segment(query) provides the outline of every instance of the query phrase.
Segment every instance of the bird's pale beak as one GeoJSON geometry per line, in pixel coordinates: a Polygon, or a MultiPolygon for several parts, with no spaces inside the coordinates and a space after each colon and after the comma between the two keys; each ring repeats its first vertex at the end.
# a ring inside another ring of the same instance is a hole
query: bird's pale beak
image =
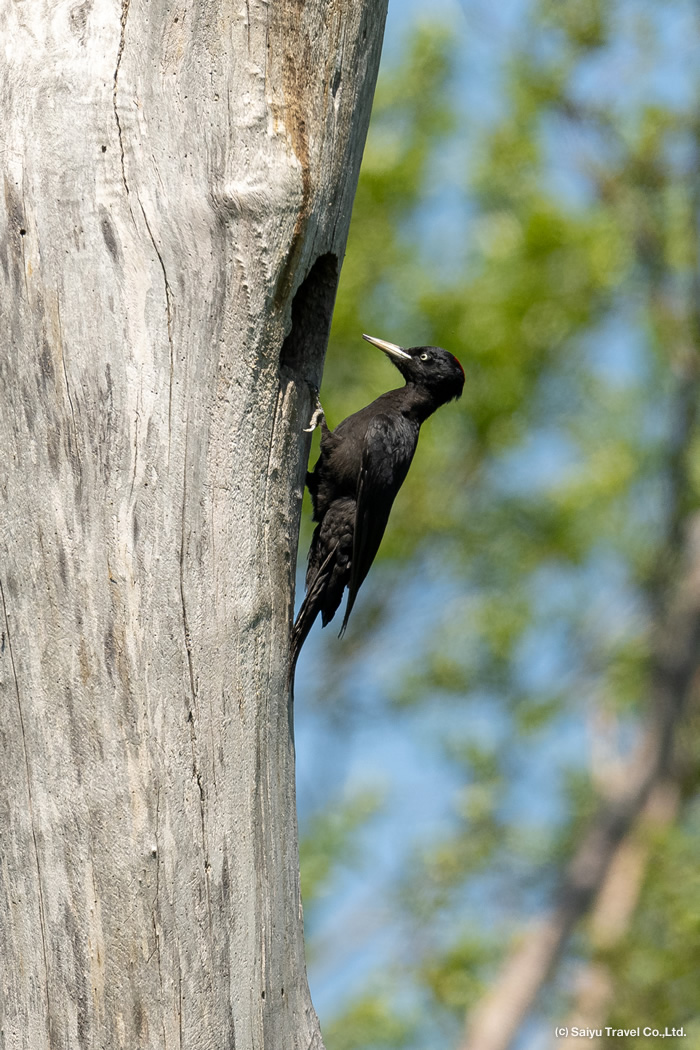
{"type": "Polygon", "coordinates": [[[362,338],[380,349],[389,356],[396,359],[411,359],[411,355],[397,345],[391,343],[365,334],[364,333],[362,338]]]}

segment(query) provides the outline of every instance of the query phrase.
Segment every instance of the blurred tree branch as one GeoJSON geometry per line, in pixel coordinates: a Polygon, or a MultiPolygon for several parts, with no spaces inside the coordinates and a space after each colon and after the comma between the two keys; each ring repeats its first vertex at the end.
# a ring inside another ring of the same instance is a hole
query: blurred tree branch
{"type": "Polygon", "coordinates": [[[679,780],[681,767],[677,761],[677,739],[682,720],[691,703],[697,699],[698,675],[700,671],[700,515],[695,514],[687,521],[685,546],[675,589],[657,633],[656,651],[651,672],[651,705],[646,730],[617,791],[602,806],[577,849],[561,885],[558,903],[549,917],[532,927],[514,946],[491,989],[472,1012],[462,1050],[507,1050],[577,924],[593,907],[602,909],[617,868],[630,853],[639,816],[656,805],[657,799],[679,780]]]}
{"type": "MultiPolygon", "coordinates": [[[[614,947],[622,940],[628,930],[639,901],[647,868],[652,856],[648,832],[661,830],[671,824],[678,816],[680,805],[680,793],[677,782],[668,781],[657,784],[650,794],[635,829],[620,844],[613,857],[592,909],[589,927],[589,941],[595,953],[614,947]]],[[[607,1020],[615,989],[614,974],[606,963],[594,958],[585,965],[577,978],[577,999],[566,1027],[597,1029],[607,1020]]],[[[578,1037],[570,1036],[552,1041],[552,1050],[575,1050],[579,1043],[578,1037]]],[[[595,1050],[602,1045],[600,1039],[588,1041],[595,1050]]]]}

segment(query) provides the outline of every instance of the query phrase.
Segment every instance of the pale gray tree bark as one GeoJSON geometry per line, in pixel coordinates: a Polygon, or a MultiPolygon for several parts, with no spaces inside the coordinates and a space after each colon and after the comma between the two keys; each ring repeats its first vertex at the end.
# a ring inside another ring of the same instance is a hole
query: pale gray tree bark
{"type": "Polygon", "coordinates": [[[5,185],[0,204],[1,655],[0,790],[0,1047],[180,1047],[284,1050],[322,1046],[305,974],[299,889],[292,730],[285,680],[300,499],[309,438],[303,434],[318,383],[380,53],[386,0],[121,0],[1,0],[0,165],[5,185]]]}

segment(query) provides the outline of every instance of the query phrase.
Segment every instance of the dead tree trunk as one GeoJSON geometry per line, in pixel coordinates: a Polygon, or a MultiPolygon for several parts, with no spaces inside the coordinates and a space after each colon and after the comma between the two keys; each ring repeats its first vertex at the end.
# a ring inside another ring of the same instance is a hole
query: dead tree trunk
{"type": "Polygon", "coordinates": [[[0,1045],[7,1048],[178,1047],[284,1050],[322,1046],[305,976],[299,891],[292,732],[284,688],[301,486],[308,438],[302,434],[320,372],[379,59],[386,0],[246,0],[237,5],[205,0],[90,0],[66,4],[0,2],[5,61],[0,74],[4,192],[0,206],[0,535],[1,729],[0,1045]]]}

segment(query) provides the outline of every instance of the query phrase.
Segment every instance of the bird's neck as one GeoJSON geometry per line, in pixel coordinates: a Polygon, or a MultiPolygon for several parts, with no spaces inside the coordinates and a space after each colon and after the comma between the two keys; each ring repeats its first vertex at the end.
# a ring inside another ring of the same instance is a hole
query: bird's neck
{"type": "Polygon", "coordinates": [[[401,410],[404,416],[420,425],[440,406],[434,395],[423,387],[409,382],[401,391],[401,410]]]}

